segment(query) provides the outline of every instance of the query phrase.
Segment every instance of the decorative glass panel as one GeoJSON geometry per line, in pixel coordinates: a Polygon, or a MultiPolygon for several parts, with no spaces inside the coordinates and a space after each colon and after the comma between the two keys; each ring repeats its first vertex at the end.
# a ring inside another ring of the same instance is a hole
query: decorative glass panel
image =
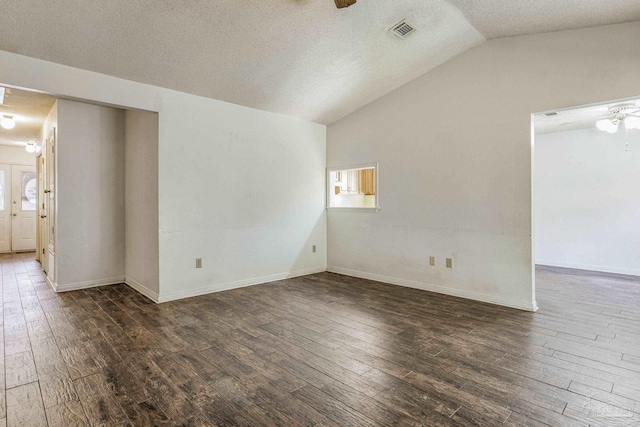
{"type": "Polygon", "coordinates": [[[22,186],[22,211],[34,211],[36,208],[36,204],[37,200],[36,195],[36,173],[32,172],[28,172],[22,171],[22,178],[21,182],[22,186]]]}

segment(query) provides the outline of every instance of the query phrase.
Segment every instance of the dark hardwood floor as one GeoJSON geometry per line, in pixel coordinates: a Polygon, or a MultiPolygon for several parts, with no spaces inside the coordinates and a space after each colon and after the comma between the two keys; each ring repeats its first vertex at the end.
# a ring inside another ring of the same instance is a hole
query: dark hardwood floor
{"type": "Polygon", "coordinates": [[[124,285],[56,294],[49,289],[32,254],[1,255],[4,387],[0,387],[0,425],[19,426],[120,426],[124,425],[243,426],[602,426],[640,426],[640,279],[540,267],[537,275],[539,312],[535,314],[384,284],[325,273],[157,305],[124,285]]]}

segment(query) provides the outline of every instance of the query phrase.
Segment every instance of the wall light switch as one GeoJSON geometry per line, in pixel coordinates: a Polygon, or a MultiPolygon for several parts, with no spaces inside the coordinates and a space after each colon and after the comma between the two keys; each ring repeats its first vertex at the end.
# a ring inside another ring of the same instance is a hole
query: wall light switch
{"type": "Polygon", "coordinates": [[[446,258],[446,267],[448,268],[452,268],[452,258],[446,258]]]}
{"type": "Polygon", "coordinates": [[[312,252],[315,253],[316,253],[316,245],[313,245],[312,248],[312,252]]]}
{"type": "Polygon", "coordinates": [[[429,259],[429,265],[431,266],[435,266],[436,264],[436,258],[434,256],[430,256],[429,259]]]}
{"type": "Polygon", "coordinates": [[[202,268],[202,258],[196,258],[196,268],[202,268]]]}

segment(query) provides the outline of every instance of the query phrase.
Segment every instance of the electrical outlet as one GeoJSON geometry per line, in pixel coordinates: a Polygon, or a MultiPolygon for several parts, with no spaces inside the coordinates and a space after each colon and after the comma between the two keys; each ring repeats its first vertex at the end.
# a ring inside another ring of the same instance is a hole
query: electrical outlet
{"type": "Polygon", "coordinates": [[[446,258],[446,267],[448,268],[452,268],[452,258],[446,258]]]}
{"type": "Polygon", "coordinates": [[[430,256],[429,259],[429,265],[431,266],[435,266],[436,264],[436,258],[434,256],[430,256]]]}
{"type": "Polygon", "coordinates": [[[202,268],[202,258],[196,258],[196,268],[202,268]]]}
{"type": "Polygon", "coordinates": [[[316,253],[316,245],[313,245],[312,248],[312,252],[315,253],[316,253]]]}

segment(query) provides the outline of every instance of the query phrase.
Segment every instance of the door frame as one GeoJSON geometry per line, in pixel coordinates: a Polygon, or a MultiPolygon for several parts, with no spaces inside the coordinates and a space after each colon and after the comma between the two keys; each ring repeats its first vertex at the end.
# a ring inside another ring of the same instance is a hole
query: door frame
{"type": "Polygon", "coordinates": [[[48,257],[46,253],[46,247],[45,242],[49,241],[46,235],[46,215],[44,191],[45,189],[45,175],[46,171],[45,164],[45,153],[46,141],[44,141],[42,147],[42,148],[36,157],[36,168],[38,189],[37,190],[36,230],[36,260],[39,261],[42,267],[43,271],[47,272],[47,263],[48,257]]]}
{"type": "Polygon", "coordinates": [[[6,239],[6,243],[8,243],[8,247],[4,248],[0,248],[0,253],[10,253],[12,249],[11,247],[12,223],[12,211],[11,207],[12,199],[12,165],[7,163],[1,163],[0,167],[4,173],[4,187],[1,196],[4,202],[4,209],[0,213],[0,220],[2,223],[0,226],[3,232],[7,234],[6,239]]]}

